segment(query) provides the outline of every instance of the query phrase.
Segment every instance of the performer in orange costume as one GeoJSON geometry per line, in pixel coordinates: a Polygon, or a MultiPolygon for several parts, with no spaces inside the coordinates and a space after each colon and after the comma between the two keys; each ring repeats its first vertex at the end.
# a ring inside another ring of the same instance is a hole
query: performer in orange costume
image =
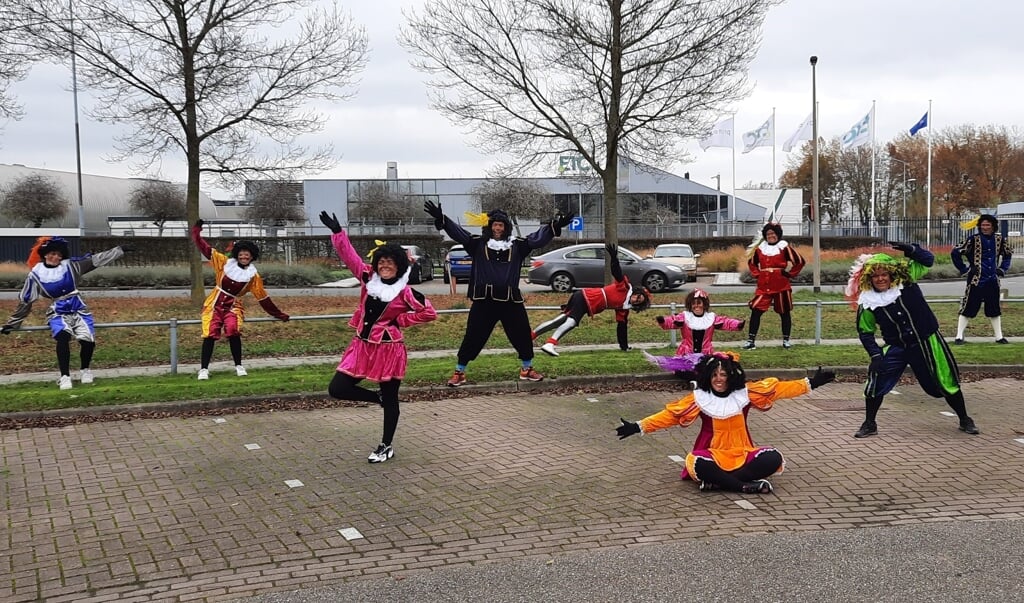
{"type": "Polygon", "coordinates": [[[278,309],[267,293],[254,263],[259,257],[259,247],[251,241],[236,241],[232,247],[230,257],[212,248],[202,237],[203,220],[198,220],[191,230],[191,237],[201,253],[210,263],[215,272],[215,287],[205,299],[201,315],[203,342],[201,357],[201,368],[198,374],[198,380],[207,380],[215,342],[224,333],[228,340],[237,375],[244,376],[248,373],[242,365],[241,331],[244,321],[244,310],[241,300],[242,296],[251,293],[266,312],[282,321],[289,321],[289,315],[278,309]]]}
{"type": "Polygon", "coordinates": [[[776,400],[797,397],[834,380],[836,374],[819,369],[812,377],[788,381],[770,378],[755,382],[745,382],[745,373],[733,354],[713,354],[704,357],[697,365],[697,389],[680,400],[667,404],[665,409],[636,422],[622,420],[616,431],[621,440],[636,433],[645,434],[675,425],[686,427],[701,419],[701,429],[692,451],[688,454],[682,477],[699,482],[701,491],[719,489],[752,494],[770,493],[773,488],[767,477],[784,471],[784,458],[775,447],[754,445],[747,424],[747,416],[751,407],[764,411],[770,410],[776,400]]]}
{"type": "Polygon", "coordinates": [[[782,239],[782,226],[777,223],[767,223],[762,230],[763,240],[755,249],[748,261],[748,267],[751,274],[757,281],[755,296],[747,303],[751,310],[751,316],[749,321],[748,340],[740,349],[747,350],[756,349],[755,341],[763,313],[771,307],[780,315],[784,349],[791,348],[790,338],[792,326],[791,312],[793,308],[792,288],[790,281],[798,275],[805,265],[805,261],[795,249],[782,239]]]}

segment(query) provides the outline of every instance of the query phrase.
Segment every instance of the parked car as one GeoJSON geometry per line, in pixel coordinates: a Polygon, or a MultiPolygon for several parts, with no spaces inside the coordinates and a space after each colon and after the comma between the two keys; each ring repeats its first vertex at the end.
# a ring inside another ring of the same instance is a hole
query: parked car
{"type": "Polygon", "coordinates": [[[675,243],[658,245],[655,249],[653,256],[646,256],[646,259],[652,259],[676,265],[683,269],[687,276],[687,281],[696,281],[698,259],[701,255],[694,253],[692,248],[689,244],[675,243]]]}
{"type": "Polygon", "coordinates": [[[418,284],[426,280],[433,280],[434,264],[428,253],[420,247],[415,245],[401,245],[410,256],[412,269],[409,280],[409,284],[418,284]]]}
{"type": "Polygon", "coordinates": [[[463,244],[456,244],[451,247],[445,258],[445,265],[450,268],[444,272],[443,279],[443,283],[450,284],[449,269],[451,278],[454,278],[456,283],[469,281],[472,268],[472,258],[464,248],[463,244]]]}
{"type": "MultiPolygon", "coordinates": [[[[548,285],[556,292],[568,292],[575,288],[604,286],[605,246],[599,243],[566,246],[534,257],[526,278],[528,283],[548,285]]],[[[618,257],[623,271],[633,285],[642,285],[652,292],[658,292],[681,286],[685,281],[686,275],[682,268],[668,263],[642,258],[629,249],[618,247],[618,257]]]]}

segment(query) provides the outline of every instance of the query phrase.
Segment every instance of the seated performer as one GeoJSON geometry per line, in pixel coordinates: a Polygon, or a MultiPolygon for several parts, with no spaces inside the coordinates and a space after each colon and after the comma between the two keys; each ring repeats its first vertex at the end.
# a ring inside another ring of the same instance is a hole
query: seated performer
{"type": "Polygon", "coordinates": [[[634,423],[620,418],[621,424],[616,430],[620,440],[636,433],[645,434],[675,425],[686,427],[700,419],[701,427],[692,451],[687,455],[682,476],[698,482],[701,491],[719,489],[750,494],[764,494],[772,492],[773,486],[766,478],[783,470],[784,460],[781,453],[773,447],[755,445],[751,439],[746,418],[751,407],[764,411],[770,410],[776,400],[797,397],[834,380],[835,373],[819,369],[809,378],[787,381],[770,378],[755,382],[745,382],[744,371],[733,354],[712,354],[704,357],[697,365],[697,389],[680,400],[667,404],[665,409],[634,423]]]}
{"type": "Polygon", "coordinates": [[[650,307],[650,292],[646,289],[634,290],[629,281],[622,271],[617,254],[617,245],[609,243],[605,246],[610,258],[610,267],[614,282],[602,288],[585,288],[573,292],[566,304],[562,305],[563,313],[556,317],[537,326],[532,332],[532,338],[536,339],[538,335],[554,329],[556,330],[541,347],[542,351],[552,356],[558,356],[556,349],[559,340],[571,330],[578,326],[584,315],[593,316],[607,309],[614,309],[617,325],[617,340],[621,350],[626,351],[630,349],[628,345],[628,318],[630,310],[640,312],[650,307]]]}

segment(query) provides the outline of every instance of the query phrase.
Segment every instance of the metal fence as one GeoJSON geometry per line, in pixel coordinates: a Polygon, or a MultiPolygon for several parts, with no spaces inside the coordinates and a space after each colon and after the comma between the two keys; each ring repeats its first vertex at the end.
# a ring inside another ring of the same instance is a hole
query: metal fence
{"type": "MultiPolygon", "coordinates": [[[[164,321],[150,321],[96,324],[95,328],[120,328],[159,327],[168,329],[169,355],[169,374],[177,374],[179,361],[178,352],[179,326],[200,324],[202,320],[180,320],[172,318],[164,321]]],[[[849,306],[847,301],[825,301],[817,300],[813,302],[795,302],[794,306],[810,306],[815,308],[815,325],[814,344],[822,344],[822,325],[824,308],[828,306],[849,306]]],[[[302,316],[291,316],[290,321],[311,320],[349,320],[354,314],[341,314],[302,316]]],[[[650,309],[663,309],[674,315],[681,310],[676,303],[664,305],[652,305],[650,309]]],[[[667,345],[674,347],[678,345],[678,328],[667,331],[667,345]]],[[[561,306],[526,306],[528,312],[561,310],[561,306]]],[[[733,307],[747,309],[747,303],[717,303],[716,308],[733,307]]],[[[960,298],[930,299],[928,303],[960,303],[960,298]]],[[[267,317],[246,318],[246,323],[261,322],[272,322],[278,319],[267,317]]],[[[461,314],[468,313],[469,309],[438,310],[437,314],[461,314]]],[[[21,331],[49,331],[49,326],[37,326],[23,327],[21,331]]],[[[1004,295],[1002,302],[1018,303],[1024,302],[1024,298],[1009,298],[1004,295]]]]}

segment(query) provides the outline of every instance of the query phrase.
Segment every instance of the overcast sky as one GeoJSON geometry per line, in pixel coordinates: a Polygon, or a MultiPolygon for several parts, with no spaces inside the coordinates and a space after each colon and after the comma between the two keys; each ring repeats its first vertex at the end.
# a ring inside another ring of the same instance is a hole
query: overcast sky
{"type": "MultiPolygon", "coordinates": [[[[764,147],[743,155],[741,134],[759,127],[776,110],[775,178],[782,174],[789,156],[780,149],[811,110],[811,55],[817,55],[817,95],[820,106],[819,134],[827,138],[841,135],[865,115],[876,100],[876,141],[887,141],[916,123],[933,102],[931,121],[936,129],[968,123],[1020,127],[1024,80],[1020,72],[1024,50],[1019,31],[1024,18],[1024,5],[1005,0],[915,2],[910,0],[790,0],[770,12],[765,22],[761,47],[749,73],[753,94],[736,106],[736,185],[772,180],[772,148],[764,147]]],[[[420,0],[340,0],[369,34],[371,54],[355,98],[333,108],[322,139],[332,141],[341,159],[336,168],[316,178],[384,178],[386,162],[396,161],[402,178],[483,177],[492,162],[474,149],[464,134],[427,106],[423,76],[409,67],[408,57],[395,40],[404,7],[422,5],[420,0]]],[[[25,107],[25,119],[4,124],[0,136],[0,162],[69,171],[75,171],[74,119],[69,70],[41,65],[11,90],[25,107]]],[[[129,166],[105,162],[112,146],[113,127],[91,121],[86,112],[91,100],[87,91],[79,91],[79,109],[83,173],[131,177],[129,166]]],[[[695,140],[689,145],[690,157],[670,170],[714,187],[716,174],[721,174],[722,190],[732,190],[732,153],[727,147],[702,151],[695,140]]],[[[166,162],[161,177],[184,182],[183,162],[166,162]]],[[[203,189],[220,199],[238,194],[204,185],[203,189]]]]}

